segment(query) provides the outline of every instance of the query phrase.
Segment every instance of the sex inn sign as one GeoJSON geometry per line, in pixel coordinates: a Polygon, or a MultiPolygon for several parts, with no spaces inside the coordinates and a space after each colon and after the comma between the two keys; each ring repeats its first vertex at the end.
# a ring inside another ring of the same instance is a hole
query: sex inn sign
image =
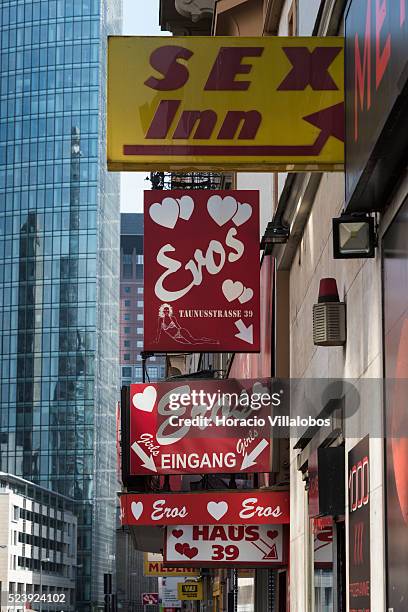
{"type": "Polygon", "coordinates": [[[134,384],[130,386],[130,401],[126,401],[127,424],[123,429],[122,442],[125,446],[123,456],[128,460],[123,465],[125,477],[128,470],[130,476],[161,474],[188,474],[258,472],[269,472],[271,468],[271,446],[269,413],[280,401],[280,392],[273,392],[256,380],[243,381],[229,380],[169,382],[152,384],[134,384]]]}
{"type": "Polygon", "coordinates": [[[287,543],[286,532],[283,525],[183,525],[166,528],[166,534],[164,556],[165,564],[171,566],[181,562],[191,567],[237,567],[241,566],[250,567],[263,565],[268,566],[283,566],[287,560],[287,543]]]}
{"type": "Polygon", "coordinates": [[[130,494],[121,494],[120,499],[120,516],[122,525],[186,525],[231,525],[266,525],[285,524],[289,523],[289,491],[279,491],[258,490],[250,491],[231,491],[219,491],[188,493],[130,494]]]}
{"type": "Polygon", "coordinates": [[[167,40],[160,37],[110,37],[108,55],[108,169],[113,170],[213,170],[303,171],[342,170],[344,158],[344,66],[343,39],[335,37],[173,37],[167,40]]]}
{"type": "Polygon", "coordinates": [[[260,305],[259,218],[259,191],[222,191],[204,190],[170,191],[151,190],[145,192],[144,227],[144,350],[156,352],[203,352],[207,351],[260,352],[259,315],[260,305]]]}

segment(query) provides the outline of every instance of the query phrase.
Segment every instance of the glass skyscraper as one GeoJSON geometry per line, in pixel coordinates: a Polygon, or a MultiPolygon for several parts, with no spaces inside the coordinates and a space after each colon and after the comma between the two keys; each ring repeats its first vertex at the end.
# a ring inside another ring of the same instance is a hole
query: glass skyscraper
{"type": "MultiPolygon", "coordinates": [[[[121,21],[121,0],[0,0],[1,63],[0,102],[0,293],[1,369],[0,468],[74,498],[78,522],[77,610],[94,610],[103,605],[103,574],[113,570],[116,478],[115,465],[115,409],[120,378],[118,362],[119,266],[119,177],[106,171],[106,46],[108,33],[119,33],[121,21]]],[[[39,556],[46,557],[48,551],[40,549],[39,556]]]]}

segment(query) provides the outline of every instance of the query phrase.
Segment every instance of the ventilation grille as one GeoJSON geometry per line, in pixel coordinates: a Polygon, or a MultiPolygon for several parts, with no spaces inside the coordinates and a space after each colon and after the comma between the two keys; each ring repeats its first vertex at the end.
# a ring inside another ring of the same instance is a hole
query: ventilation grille
{"type": "Polygon", "coordinates": [[[345,303],[332,302],[330,303],[318,303],[313,306],[313,340],[315,345],[322,346],[339,346],[344,345],[346,341],[345,308],[345,303]]]}

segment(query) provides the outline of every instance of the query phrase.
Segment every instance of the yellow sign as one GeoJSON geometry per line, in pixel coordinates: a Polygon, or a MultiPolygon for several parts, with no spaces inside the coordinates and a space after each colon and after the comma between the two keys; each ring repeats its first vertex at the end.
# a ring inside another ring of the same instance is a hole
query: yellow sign
{"type": "Polygon", "coordinates": [[[178,589],[178,596],[179,600],[195,600],[195,601],[203,599],[203,587],[201,581],[188,581],[183,583],[178,583],[177,587],[178,589]]]}
{"type": "Polygon", "coordinates": [[[344,158],[344,45],[341,37],[171,37],[110,37],[108,64],[108,169],[113,170],[210,170],[301,171],[342,170],[344,158]]]}
{"type": "Polygon", "coordinates": [[[144,553],[144,576],[167,576],[171,577],[180,576],[200,576],[200,571],[193,568],[172,567],[170,568],[164,567],[162,554],[153,555],[149,553],[144,553]]]}

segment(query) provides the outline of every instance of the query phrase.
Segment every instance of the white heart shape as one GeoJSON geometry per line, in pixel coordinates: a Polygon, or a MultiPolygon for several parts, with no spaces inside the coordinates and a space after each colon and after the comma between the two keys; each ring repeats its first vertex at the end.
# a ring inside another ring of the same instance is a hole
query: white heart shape
{"type": "Polygon", "coordinates": [[[177,222],[179,215],[179,203],[173,198],[167,197],[160,203],[158,202],[151,205],[149,209],[149,214],[153,221],[161,226],[166,227],[170,229],[174,228],[177,222]]]}
{"type": "Polygon", "coordinates": [[[252,213],[252,208],[250,204],[244,203],[242,204],[238,203],[238,209],[232,220],[236,226],[239,226],[243,224],[251,217],[252,213]]]}
{"type": "Polygon", "coordinates": [[[177,199],[177,201],[179,205],[180,211],[179,217],[184,220],[189,220],[193,212],[194,208],[194,203],[193,199],[189,196],[183,196],[179,199],[177,199]]]}
{"type": "Polygon", "coordinates": [[[233,281],[230,279],[228,279],[223,282],[222,286],[222,290],[224,295],[229,302],[231,302],[240,297],[244,290],[243,284],[239,281],[233,281]]]}
{"type": "Polygon", "coordinates": [[[212,502],[208,502],[207,506],[207,510],[210,515],[216,520],[218,521],[219,520],[227,513],[228,509],[228,503],[224,501],[216,502],[210,501],[212,502]]]}
{"type": "Polygon", "coordinates": [[[139,519],[143,512],[143,503],[140,501],[136,502],[132,502],[131,505],[131,510],[133,515],[136,520],[140,520],[139,519]]]}
{"type": "Polygon", "coordinates": [[[238,301],[242,304],[243,304],[251,300],[253,296],[253,290],[250,288],[245,288],[241,295],[239,296],[238,301]]]}
{"type": "Polygon", "coordinates": [[[155,387],[151,386],[146,386],[143,392],[134,394],[132,401],[134,406],[138,409],[145,412],[152,412],[154,407],[157,396],[157,391],[155,387]]]}
{"type": "Polygon", "coordinates": [[[231,196],[227,196],[223,198],[218,195],[214,195],[209,198],[207,205],[207,209],[209,214],[214,221],[220,226],[222,226],[226,223],[233,218],[236,213],[238,208],[236,199],[231,196]]]}

